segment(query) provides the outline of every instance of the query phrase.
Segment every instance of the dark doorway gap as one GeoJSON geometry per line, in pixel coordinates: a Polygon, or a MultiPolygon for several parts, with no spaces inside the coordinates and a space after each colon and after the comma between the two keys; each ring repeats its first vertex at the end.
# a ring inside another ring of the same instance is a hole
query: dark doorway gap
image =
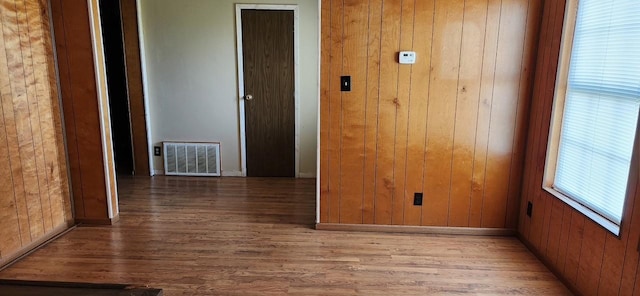
{"type": "Polygon", "coordinates": [[[120,1],[108,0],[99,0],[100,13],[107,78],[111,126],[116,171],[118,175],[134,175],[134,162],[131,123],[124,45],[121,14],[120,1]]]}

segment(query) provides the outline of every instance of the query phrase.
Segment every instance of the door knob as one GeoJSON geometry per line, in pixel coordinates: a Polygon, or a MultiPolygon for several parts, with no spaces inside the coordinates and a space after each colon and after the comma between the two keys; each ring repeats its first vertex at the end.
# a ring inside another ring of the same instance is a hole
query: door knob
{"type": "Polygon", "coordinates": [[[253,98],[253,95],[249,94],[248,95],[244,95],[246,96],[244,97],[246,101],[250,101],[253,100],[254,96],[253,98]]]}

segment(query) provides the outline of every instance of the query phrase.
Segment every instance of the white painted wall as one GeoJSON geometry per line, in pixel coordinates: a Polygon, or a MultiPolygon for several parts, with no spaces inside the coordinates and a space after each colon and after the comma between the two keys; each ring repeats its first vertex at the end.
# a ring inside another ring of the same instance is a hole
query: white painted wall
{"type": "MultiPolygon", "coordinates": [[[[241,175],[239,126],[238,89],[236,55],[235,6],[236,0],[139,0],[144,43],[144,56],[146,67],[151,136],[151,142],[155,146],[161,146],[161,141],[213,141],[221,143],[222,175],[241,175]]],[[[316,176],[316,164],[318,104],[318,40],[319,22],[317,1],[307,0],[251,0],[246,4],[295,4],[299,5],[300,25],[300,172],[302,176],[316,176]]],[[[154,157],[153,171],[163,170],[162,157],[154,157]]]]}

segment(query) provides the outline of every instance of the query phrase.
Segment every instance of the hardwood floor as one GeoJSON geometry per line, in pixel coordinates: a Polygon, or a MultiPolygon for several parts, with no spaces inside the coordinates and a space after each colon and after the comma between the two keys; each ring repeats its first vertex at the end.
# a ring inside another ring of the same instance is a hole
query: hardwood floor
{"type": "Polygon", "coordinates": [[[315,180],[221,178],[217,179],[156,177],[120,179],[119,184],[121,219],[116,225],[109,227],[79,227],[0,273],[0,278],[7,279],[130,284],[164,289],[165,295],[456,295],[462,294],[475,295],[571,295],[566,289],[516,238],[332,232],[314,230],[312,226],[315,218],[315,180]]]}

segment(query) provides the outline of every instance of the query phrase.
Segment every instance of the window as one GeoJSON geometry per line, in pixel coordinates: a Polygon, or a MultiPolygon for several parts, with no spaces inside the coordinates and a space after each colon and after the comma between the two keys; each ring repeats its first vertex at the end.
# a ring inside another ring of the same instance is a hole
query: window
{"type": "Polygon", "coordinates": [[[555,111],[550,140],[550,149],[545,180],[545,188],[617,235],[621,223],[634,142],[637,131],[638,116],[640,105],[640,6],[636,0],[572,0],[568,6],[556,94],[555,111]]]}

